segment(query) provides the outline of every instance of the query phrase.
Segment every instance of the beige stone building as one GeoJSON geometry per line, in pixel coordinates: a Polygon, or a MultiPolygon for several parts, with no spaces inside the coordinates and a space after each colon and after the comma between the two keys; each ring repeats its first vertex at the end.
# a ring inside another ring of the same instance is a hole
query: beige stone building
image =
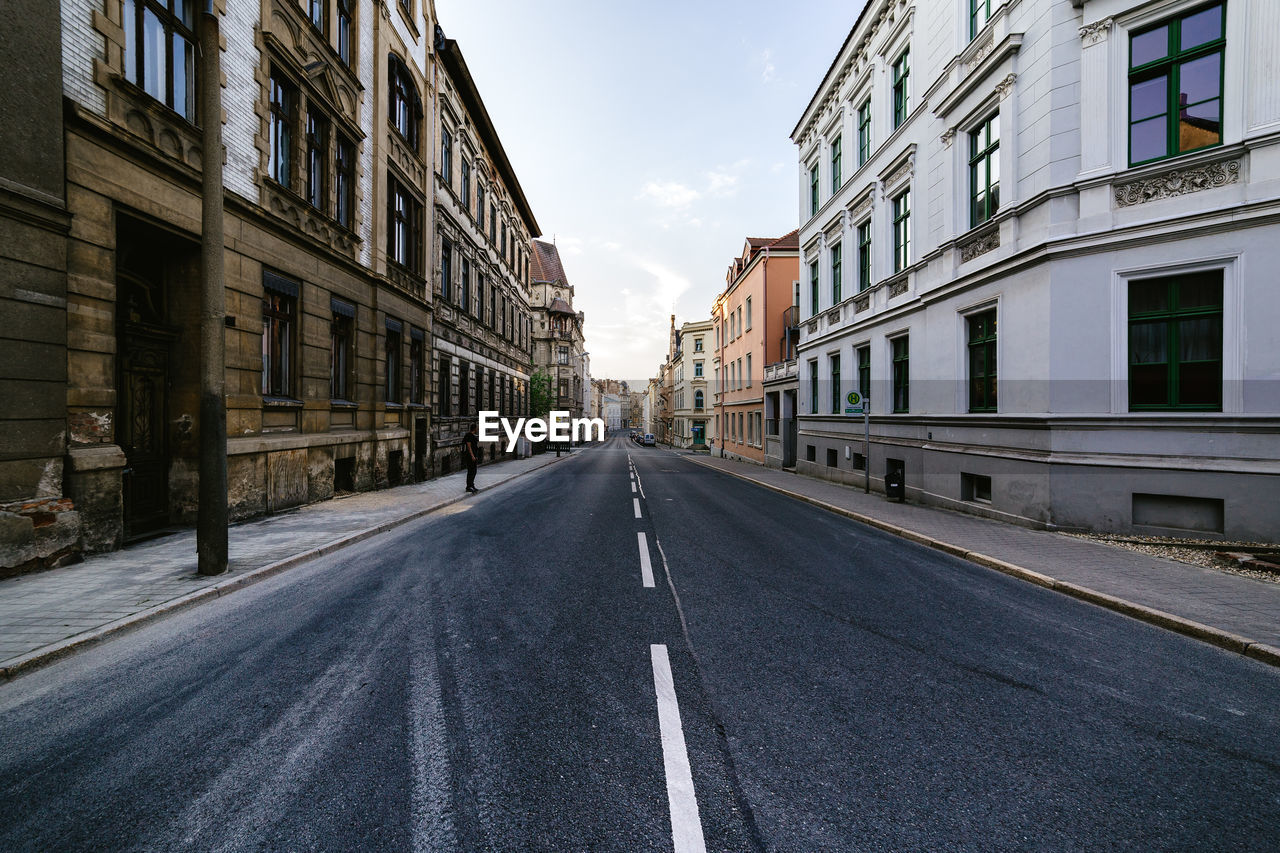
{"type": "MultiPolygon", "coordinates": [[[[463,436],[479,410],[497,411],[504,415],[524,415],[527,410],[532,341],[530,307],[531,238],[538,235],[539,228],[457,44],[437,28],[434,58],[439,88],[435,127],[436,151],[434,222],[435,256],[433,345],[436,383],[433,452],[436,472],[445,473],[460,468],[463,436]]],[[[491,459],[502,453],[499,442],[487,446],[491,459]]]]}
{"type": "Polygon", "coordinates": [[[533,368],[550,376],[552,380],[552,393],[556,409],[571,412],[571,417],[583,417],[590,397],[590,385],[584,369],[584,314],[573,307],[574,286],[568,281],[556,245],[534,240],[532,245],[530,307],[533,318],[533,368]]]}

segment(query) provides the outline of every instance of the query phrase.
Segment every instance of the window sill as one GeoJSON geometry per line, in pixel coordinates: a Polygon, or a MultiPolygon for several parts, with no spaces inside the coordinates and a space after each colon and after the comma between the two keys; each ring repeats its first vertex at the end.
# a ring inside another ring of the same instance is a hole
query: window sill
{"type": "Polygon", "coordinates": [[[331,409],[342,410],[353,410],[358,409],[359,404],[353,401],[338,399],[331,399],[330,404],[331,409]]]}
{"type": "Polygon", "coordinates": [[[294,409],[301,409],[304,404],[302,400],[288,397],[268,396],[263,396],[263,408],[294,409]]]}
{"type": "Polygon", "coordinates": [[[388,402],[384,404],[385,409],[389,411],[400,411],[407,408],[405,404],[399,403],[388,402]]]}

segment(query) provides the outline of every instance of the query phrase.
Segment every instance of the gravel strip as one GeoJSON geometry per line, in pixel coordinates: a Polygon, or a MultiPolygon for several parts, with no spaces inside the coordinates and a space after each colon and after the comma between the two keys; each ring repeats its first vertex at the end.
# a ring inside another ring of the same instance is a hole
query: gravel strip
{"type": "Polygon", "coordinates": [[[1230,551],[1237,546],[1270,548],[1280,553],[1280,545],[1262,542],[1247,542],[1165,537],[1122,535],[1063,533],[1066,535],[1163,558],[1272,583],[1280,583],[1280,574],[1223,563],[1215,558],[1213,550],[1187,546],[1212,544],[1217,550],[1230,551]]]}

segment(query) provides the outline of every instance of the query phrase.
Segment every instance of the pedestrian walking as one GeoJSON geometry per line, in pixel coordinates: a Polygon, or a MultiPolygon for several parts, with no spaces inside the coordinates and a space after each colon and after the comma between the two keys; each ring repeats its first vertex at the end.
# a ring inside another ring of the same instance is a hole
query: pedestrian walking
{"type": "Polygon", "coordinates": [[[473,423],[469,428],[464,441],[463,456],[467,471],[466,492],[476,492],[480,491],[475,487],[475,481],[477,466],[480,455],[480,447],[476,427],[473,423]]]}

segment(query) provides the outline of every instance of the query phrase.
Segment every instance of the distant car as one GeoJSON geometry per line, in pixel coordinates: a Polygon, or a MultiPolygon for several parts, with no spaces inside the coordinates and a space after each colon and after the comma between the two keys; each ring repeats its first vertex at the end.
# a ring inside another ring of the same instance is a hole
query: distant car
{"type": "Polygon", "coordinates": [[[645,433],[640,443],[644,446],[655,446],[656,443],[654,435],[645,433]]]}

